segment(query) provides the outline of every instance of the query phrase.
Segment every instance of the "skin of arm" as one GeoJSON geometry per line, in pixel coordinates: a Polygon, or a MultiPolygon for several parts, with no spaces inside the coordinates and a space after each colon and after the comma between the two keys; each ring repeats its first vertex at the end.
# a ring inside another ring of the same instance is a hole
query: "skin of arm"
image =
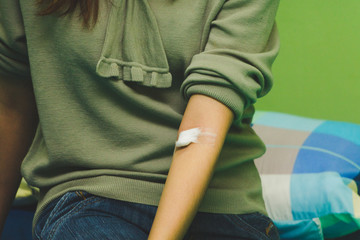
{"type": "Polygon", "coordinates": [[[34,136],[38,120],[32,86],[29,79],[23,80],[7,77],[0,75],[0,197],[0,236],[4,225],[5,220],[17,190],[21,179],[20,166],[26,154],[34,136]]]}
{"type": "Polygon", "coordinates": [[[169,240],[182,239],[186,233],[196,213],[210,181],[220,152],[222,148],[228,130],[233,120],[233,113],[229,108],[216,100],[203,95],[194,95],[190,98],[179,129],[179,133],[186,130],[198,127],[209,129],[216,134],[216,138],[215,142],[211,144],[193,143],[186,147],[175,149],[172,162],[159,205],[149,236],[148,240],[169,240]]]}

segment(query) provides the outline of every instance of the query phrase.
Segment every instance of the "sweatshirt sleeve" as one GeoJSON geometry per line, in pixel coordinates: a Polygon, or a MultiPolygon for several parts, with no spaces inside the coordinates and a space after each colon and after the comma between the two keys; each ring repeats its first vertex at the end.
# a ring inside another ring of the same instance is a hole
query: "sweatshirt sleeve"
{"type": "Polygon", "coordinates": [[[27,52],[26,40],[24,31],[24,27],[21,13],[18,0],[0,0],[0,74],[4,75],[8,75],[20,77],[28,77],[30,74],[28,57],[27,52]]]}
{"type": "Polygon", "coordinates": [[[263,96],[268,93],[272,86],[272,78],[271,67],[277,55],[279,48],[279,43],[275,21],[275,17],[279,2],[279,0],[227,0],[223,5],[222,9],[211,23],[207,40],[203,51],[193,57],[185,73],[185,79],[181,87],[181,91],[185,99],[189,99],[192,94],[201,94],[209,96],[221,102],[230,108],[233,112],[235,116],[235,121],[240,121],[245,108],[251,104],[255,103],[258,98],[263,96]]]}

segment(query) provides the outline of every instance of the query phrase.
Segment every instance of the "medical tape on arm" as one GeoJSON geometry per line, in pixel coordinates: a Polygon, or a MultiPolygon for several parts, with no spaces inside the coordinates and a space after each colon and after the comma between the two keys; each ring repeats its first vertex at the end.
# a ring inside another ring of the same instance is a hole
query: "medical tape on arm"
{"type": "Polygon", "coordinates": [[[179,148],[188,146],[192,143],[193,143],[214,144],[217,135],[209,130],[210,129],[198,128],[191,128],[193,129],[186,130],[179,133],[179,135],[178,139],[175,144],[175,146],[179,148]]]}

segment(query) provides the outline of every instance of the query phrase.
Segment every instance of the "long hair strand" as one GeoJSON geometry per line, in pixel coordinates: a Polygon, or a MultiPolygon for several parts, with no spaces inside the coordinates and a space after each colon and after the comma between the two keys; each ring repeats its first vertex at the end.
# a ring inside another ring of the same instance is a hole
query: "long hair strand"
{"type": "Polygon", "coordinates": [[[39,15],[43,16],[53,14],[59,14],[59,16],[63,16],[68,15],[73,13],[78,6],[80,9],[79,17],[82,19],[83,26],[88,27],[88,28],[95,25],[98,19],[99,11],[99,0],[37,0],[37,2],[40,7],[39,15]]]}

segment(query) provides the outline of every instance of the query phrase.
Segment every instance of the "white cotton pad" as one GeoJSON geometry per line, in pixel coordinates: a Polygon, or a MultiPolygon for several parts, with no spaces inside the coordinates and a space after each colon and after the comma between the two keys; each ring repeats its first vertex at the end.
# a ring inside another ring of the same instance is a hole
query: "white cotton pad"
{"type": "Polygon", "coordinates": [[[206,136],[211,138],[211,141],[208,141],[209,139],[205,142],[213,143],[215,139],[216,135],[216,134],[209,132],[203,132],[201,128],[195,128],[191,129],[180,132],[178,139],[175,144],[176,147],[183,147],[187,146],[192,143],[198,143],[201,136],[206,136]]]}
{"type": "Polygon", "coordinates": [[[192,129],[191,129],[180,132],[178,139],[175,144],[176,147],[182,147],[187,146],[191,143],[193,143],[197,142],[198,139],[201,132],[201,129],[199,128],[194,128],[192,129]]]}

